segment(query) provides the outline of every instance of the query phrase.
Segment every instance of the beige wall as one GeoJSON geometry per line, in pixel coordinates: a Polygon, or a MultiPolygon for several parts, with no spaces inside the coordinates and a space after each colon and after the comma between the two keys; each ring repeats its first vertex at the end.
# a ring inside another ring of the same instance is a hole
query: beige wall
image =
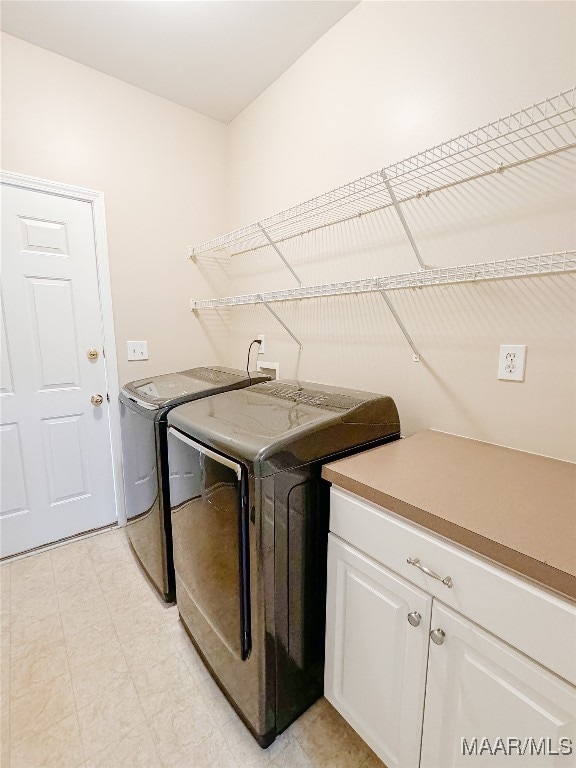
{"type": "MultiPolygon", "coordinates": [[[[252,222],[567,88],[575,84],[574,3],[362,2],[228,126],[228,228],[252,222]]],[[[226,321],[212,318],[212,336],[231,328],[227,360],[241,366],[248,341],[258,333],[267,334],[266,360],[280,361],[281,375],[387,392],[397,400],[405,435],[430,427],[560,458],[576,459],[575,275],[396,292],[391,296],[424,359],[414,364],[411,351],[378,294],[277,305],[278,311],[304,343],[302,352],[262,306],[232,309],[226,321]],[[525,383],[500,382],[496,377],[499,344],[528,344],[525,383]]],[[[565,154],[406,204],[404,210],[427,265],[468,263],[576,247],[574,168],[565,154]]],[[[368,219],[300,238],[284,247],[306,284],[417,269],[417,264],[395,214],[389,210],[368,219]]],[[[296,284],[271,251],[233,258],[230,268],[237,294],[296,284]]]]}
{"type": "MultiPolygon", "coordinates": [[[[244,367],[248,343],[258,332],[267,334],[266,360],[279,361],[282,375],[390,393],[398,403],[405,435],[429,426],[560,458],[576,459],[576,364],[574,275],[393,293],[393,299],[424,360],[417,363],[379,295],[314,300],[279,306],[278,311],[304,343],[302,352],[262,306],[191,315],[188,298],[290,286],[294,281],[271,252],[235,257],[231,262],[202,258],[197,266],[186,259],[186,247],[263,217],[566,88],[574,83],[574,3],[534,2],[391,3],[363,1],[228,127],[14,38],[3,35],[3,169],[97,189],[105,192],[114,310],[121,380],[217,361],[244,367]],[[520,384],[497,381],[498,346],[503,343],[528,344],[527,380],[520,384]],[[127,363],[124,342],[132,338],[149,340],[150,362],[127,363]],[[221,207],[227,198],[227,221],[221,207]]],[[[566,154],[405,205],[405,212],[427,264],[464,263],[575,247],[574,172],[566,154]]],[[[285,250],[308,283],[411,270],[417,266],[395,214],[388,210],[371,219],[296,239],[285,250]]]]}
{"type": "Polygon", "coordinates": [[[195,290],[210,294],[210,286],[186,256],[186,245],[222,228],[225,125],[67,59],[3,34],[2,39],[2,169],[102,191],[105,196],[110,266],[120,382],[152,374],[220,361],[219,353],[189,311],[189,297],[195,290]],[[149,340],[149,362],[127,362],[126,340],[149,340]]]}

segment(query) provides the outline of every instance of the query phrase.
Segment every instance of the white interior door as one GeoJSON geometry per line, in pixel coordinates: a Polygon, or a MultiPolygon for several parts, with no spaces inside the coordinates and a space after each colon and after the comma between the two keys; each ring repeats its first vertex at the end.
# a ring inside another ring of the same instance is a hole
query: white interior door
{"type": "Polygon", "coordinates": [[[0,440],[1,475],[0,504],[0,555],[11,555],[115,522],[116,518],[108,402],[92,208],[89,202],[2,184],[1,363],[0,401],[1,415],[0,440]],[[93,405],[90,398],[102,394],[102,405],[93,405]],[[98,351],[98,359],[88,359],[89,349],[98,351]]]}

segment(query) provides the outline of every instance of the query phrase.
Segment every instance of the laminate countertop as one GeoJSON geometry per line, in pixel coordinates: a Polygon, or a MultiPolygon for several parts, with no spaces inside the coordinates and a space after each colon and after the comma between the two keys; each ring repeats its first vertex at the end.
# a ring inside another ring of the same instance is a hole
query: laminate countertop
{"type": "Polygon", "coordinates": [[[427,431],[324,465],[322,477],[337,486],[393,512],[571,600],[576,602],[576,464],[549,458],[432,430],[427,431]]]}

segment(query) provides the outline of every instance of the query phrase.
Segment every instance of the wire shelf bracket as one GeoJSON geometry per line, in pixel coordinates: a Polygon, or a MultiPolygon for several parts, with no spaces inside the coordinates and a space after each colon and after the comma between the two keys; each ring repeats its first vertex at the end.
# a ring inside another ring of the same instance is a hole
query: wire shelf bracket
{"type": "Polygon", "coordinates": [[[280,324],[294,340],[298,345],[301,352],[303,347],[302,343],[290,329],[287,325],[279,316],[270,306],[269,303],[262,298],[262,302],[266,308],[276,319],[280,324]]]}
{"type": "Polygon", "coordinates": [[[413,362],[421,362],[421,356],[412,339],[396,310],[390,298],[384,290],[381,290],[380,293],[387,305],[392,315],[413,352],[413,362]]]}
{"type": "Polygon", "coordinates": [[[384,169],[380,171],[392,203],[403,227],[421,269],[425,269],[426,266],[422,259],[418,248],[397,198],[384,169]]]}
{"type": "Polygon", "coordinates": [[[270,245],[274,250],[301,287],[302,281],[286,259],[261,223],[258,223],[258,226],[262,232],[264,236],[270,245]]]}

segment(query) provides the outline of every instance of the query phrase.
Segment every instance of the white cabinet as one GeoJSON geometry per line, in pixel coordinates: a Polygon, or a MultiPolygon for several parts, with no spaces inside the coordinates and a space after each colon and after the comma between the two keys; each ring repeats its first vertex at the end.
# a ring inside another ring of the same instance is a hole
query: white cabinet
{"type": "Polygon", "coordinates": [[[468,768],[475,765],[501,765],[512,768],[523,766],[575,766],[575,756],[567,753],[571,745],[576,751],[576,690],[517,651],[451,610],[434,601],[432,616],[432,631],[440,629],[445,633],[443,644],[430,643],[426,690],[426,703],[422,743],[421,768],[468,768]]]}
{"type": "Polygon", "coordinates": [[[329,539],[325,695],[389,768],[469,768],[476,765],[541,766],[572,768],[576,765],[576,688],[574,682],[576,607],[410,524],[391,513],[333,487],[329,539]],[[417,628],[408,623],[416,611],[421,617],[417,628]],[[416,558],[427,571],[407,562],[416,558]],[[450,578],[449,586],[433,574],[450,578]]]}
{"type": "Polygon", "coordinates": [[[419,758],[429,630],[432,598],[330,534],[328,559],[327,636],[331,639],[327,646],[325,695],[390,768],[416,768],[419,758]]]}

